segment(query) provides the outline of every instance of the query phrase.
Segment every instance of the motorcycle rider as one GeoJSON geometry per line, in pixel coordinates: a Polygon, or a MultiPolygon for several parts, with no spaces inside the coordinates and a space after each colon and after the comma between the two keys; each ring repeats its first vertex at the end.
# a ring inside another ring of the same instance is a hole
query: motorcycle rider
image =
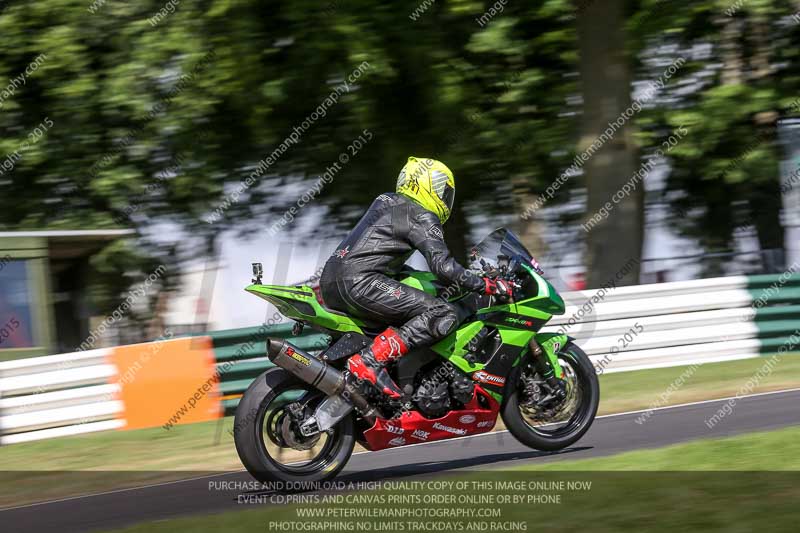
{"type": "Polygon", "coordinates": [[[427,346],[444,337],[457,325],[457,309],[445,300],[400,283],[393,278],[415,250],[420,250],[432,271],[440,280],[480,293],[504,296],[510,293],[510,286],[501,279],[481,278],[461,266],[451,255],[445,243],[442,226],[451,213],[455,194],[455,184],[453,172],[442,162],[427,158],[409,157],[398,177],[395,193],[383,193],[375,199],[366,213],[327,261],[320,279],[321,296],[329,307],[359,317],[392,325],[373,340],[371,345],[349,359],[347,364],[349,372],[358,379],[368,381],[391,398],[401,398],[401,391],[388,374],[385,367],[414,348],[427,346]]]}

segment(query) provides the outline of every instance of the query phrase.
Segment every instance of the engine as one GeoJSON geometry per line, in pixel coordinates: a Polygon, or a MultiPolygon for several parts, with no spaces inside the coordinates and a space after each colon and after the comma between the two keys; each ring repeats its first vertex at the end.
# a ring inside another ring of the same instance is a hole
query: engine
{"type": "Polygon", "coordinates": [[[451,410],[460,408],[472,399],[474,392],[474,384],[471,379],[461,373],[450,363],[445,362],[437,365],[433,368],[422,374],[418,381],[412,400],[421,413],[430,418],[439,418],[451,410]]]}

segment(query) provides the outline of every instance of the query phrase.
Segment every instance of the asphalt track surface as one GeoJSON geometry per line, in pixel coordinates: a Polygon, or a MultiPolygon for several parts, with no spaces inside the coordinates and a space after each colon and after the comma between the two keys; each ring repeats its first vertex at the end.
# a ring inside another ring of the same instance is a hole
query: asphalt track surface
{"type": "MultiPolygon", "coordinates": [[[[369,481],[441,474],[448,472],[482,469],[500,470],[525,464],[606,456],[636,449],[654,448],[701,438],[719,437],[749,432],[775,429],[800,424],[800,389],[739,397],[731,414],[726,416],[711,429],[704,423],[718,411],[727,399],[693,403],[655,410],[644,424],[637,423],[642,411],[598,417],[590,431],[572,448],[553,454],[534,451],[521,445],[506,431],[354,455],[337,481],[369,481]]],[[[0,511],[0,530],[5,531],[62,533],[105,530],[150,521],[195,514],[205,514],[254,508],[237,502],[242,492],[211,490],[208,482],[253,481],[245,471],[207,476],[181,481],[36,504],[0,511]]]]}

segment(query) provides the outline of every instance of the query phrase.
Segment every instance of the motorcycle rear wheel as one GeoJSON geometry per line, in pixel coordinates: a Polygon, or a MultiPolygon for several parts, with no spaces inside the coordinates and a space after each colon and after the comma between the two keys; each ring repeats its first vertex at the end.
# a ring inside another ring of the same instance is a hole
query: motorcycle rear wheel
{"type": "Polygon", "coordinates": [[[316,484],[332,479],[344,468],[352,453],[355,443],[355,422],[352,414],[344,418],[328,433],[321,433],[306,439],[293,431],[297,425],[292,421],[285,406],[304,398],[318,397],[319,402],[326,397],[282,368],[272,368],[260,375],[250,386],[242,397],[235,413],[234,438],[237,452],[244,466],[253,477],[279,491],[290,492],[309,490],[316,484]]]}

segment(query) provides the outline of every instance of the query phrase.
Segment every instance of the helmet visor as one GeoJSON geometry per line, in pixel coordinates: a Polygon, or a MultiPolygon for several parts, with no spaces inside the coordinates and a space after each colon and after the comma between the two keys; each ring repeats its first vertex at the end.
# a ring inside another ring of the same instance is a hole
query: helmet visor
{"type": "Polygon", "coordinates": [[[451,211],[454,203],[455,193],[455,189],[448,184],[446,184],[443,192],[441,197],[444,203],[447,207],[448,211],[451,211]]]}
{"type": "Polygon", "coordinates": [[[434,170],[431,174],[431,183],[433,191],[440,200],[444,203],[448,210],[452,208],[452,204],[454,199],[454,189],[448,184],[449,178],[445,173],[439,170],[434,170]]]}

